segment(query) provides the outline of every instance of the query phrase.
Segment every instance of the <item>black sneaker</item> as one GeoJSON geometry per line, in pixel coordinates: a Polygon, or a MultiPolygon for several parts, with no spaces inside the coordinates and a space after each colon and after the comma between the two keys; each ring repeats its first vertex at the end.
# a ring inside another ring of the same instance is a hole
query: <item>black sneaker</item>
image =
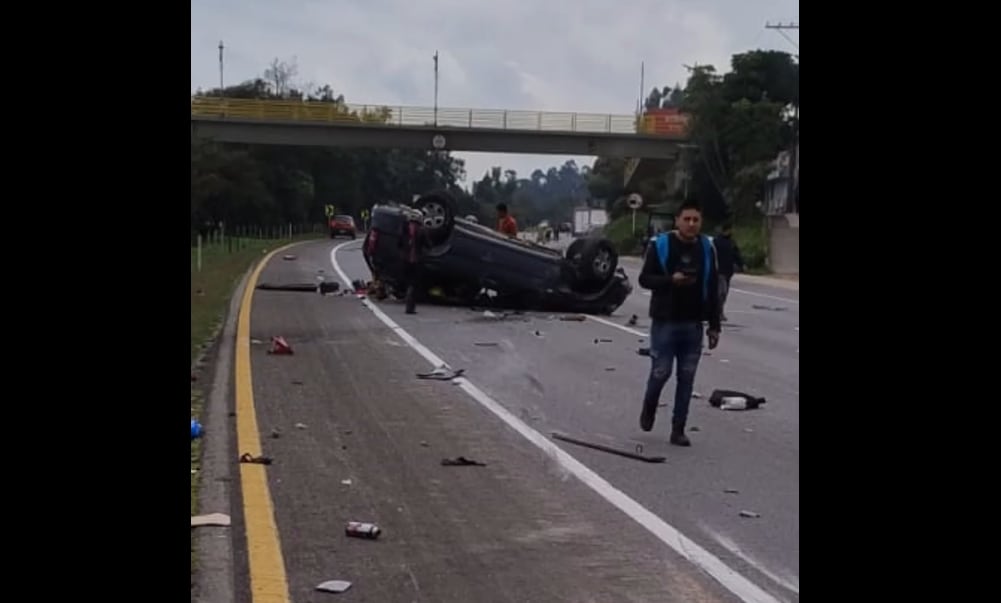
{"type": "Polygon", "coordinates": [[[685,434],[683,430],[679,431],[674,429],[671,433],[669,441],[673,445],[687,447],[691,446],[691,443],[689,439],[685,434]]]}
{"type": "Polygon", "coordinates": [[[647,432],[651,431],[654,425],[655,416],[653,412],[649,412],[645,408],[641,414],[640,421],[640,425],[642,430],[647,432]]]}

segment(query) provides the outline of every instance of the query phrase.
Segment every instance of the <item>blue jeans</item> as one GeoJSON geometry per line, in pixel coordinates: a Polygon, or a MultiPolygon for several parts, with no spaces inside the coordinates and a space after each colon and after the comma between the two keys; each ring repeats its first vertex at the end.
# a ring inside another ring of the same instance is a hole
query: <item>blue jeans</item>
{"type": "Polygon", "coordinates": [[[673,365],[677,359],[677,373],[672,425],[676,428],[683,429],[686,422],[696,374],[702,352],[703,328],[702,323],[679,323],[653,320],[650,332],[650,346],[651,368],[644,398],[644,412],[652,416],[655,414],[661,393],[672,373],[673,365]]]}

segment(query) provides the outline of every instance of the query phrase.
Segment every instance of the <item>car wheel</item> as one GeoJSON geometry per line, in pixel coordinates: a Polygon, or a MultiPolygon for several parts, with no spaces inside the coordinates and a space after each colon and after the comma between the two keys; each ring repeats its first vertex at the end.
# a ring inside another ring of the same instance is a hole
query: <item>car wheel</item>
{"type": "Polygon", "coordinates": [[[423,195],[414,204],[414,208],[420,210],[424,216],[423,225],[433,243],[439,244],[445,241],[451,233],[455,218],[456,208],[455,202],[448,193],[440,192],[423,195]]]}
{"type": "Polygon", "coordinates": [[[617,266],[618,256],[611,242],[605,239],[591,239],[585,240],[575,262],[578,274],[581,278],[587,281],[605,283],[614,276],[617,266]]]}

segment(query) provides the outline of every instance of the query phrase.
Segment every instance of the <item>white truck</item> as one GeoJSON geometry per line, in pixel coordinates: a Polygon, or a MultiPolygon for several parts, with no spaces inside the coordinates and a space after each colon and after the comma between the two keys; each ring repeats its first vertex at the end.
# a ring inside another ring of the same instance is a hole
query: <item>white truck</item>
{"type": "Polygon", "coordinates": [[[583,207],[574,209],[574,214],[573,233],[575,237],[582,236],[595,229],[604,227],[608,222],[608,216],[606,211],[602,209],[598,209],[583,207]]]}

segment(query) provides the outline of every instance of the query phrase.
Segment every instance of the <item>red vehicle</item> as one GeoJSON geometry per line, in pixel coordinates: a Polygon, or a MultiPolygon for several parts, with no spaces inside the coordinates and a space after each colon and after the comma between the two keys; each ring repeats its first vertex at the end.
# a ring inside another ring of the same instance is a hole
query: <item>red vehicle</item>
{"type": "Polygon", "coordinates": [[[330,220],[329,224],[330,234],[330,238],[335,238],[338,234],[347,235],[354,239],[356,238],[357,230],[355,223],[352,217],[347,215],[335,215],[330,220]]]}

